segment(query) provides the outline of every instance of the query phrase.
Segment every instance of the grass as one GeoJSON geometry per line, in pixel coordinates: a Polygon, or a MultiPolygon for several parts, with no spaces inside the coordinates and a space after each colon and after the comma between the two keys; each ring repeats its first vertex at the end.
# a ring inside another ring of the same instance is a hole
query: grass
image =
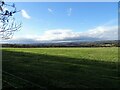
{"type": "Polygon", "coordinates": [[[118,87],[118,81],[119,83],[118,76],[118,48],[4,48],[2,49],[3,55],[3,88],[9,88],[7,87],[16,88],[39,88],[43,89],[54,88],[114,88],[118,87]]]}

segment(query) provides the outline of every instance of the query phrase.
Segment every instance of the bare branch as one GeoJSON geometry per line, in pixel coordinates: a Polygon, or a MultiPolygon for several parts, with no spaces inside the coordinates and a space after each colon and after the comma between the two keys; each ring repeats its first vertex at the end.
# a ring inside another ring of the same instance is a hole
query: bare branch
{"type": "Polygon", "coordinates": [[[0,1],[0,38],[4,39],[8,39],[12,38],[13,35],[15,31],[16,31],[20,30],[21,26],[21,23],[16,23],[15,21],[15,17],[14,19],[13,14],[17,13],[18,12],[20,11],[17,11],[15,4],[11,5],[6,4],[4,1],[0,1]],[[6,7],[12,7],[13,10],[9,11],[11,10],[5,10],[4,11],[3,6],[6,7]]]}

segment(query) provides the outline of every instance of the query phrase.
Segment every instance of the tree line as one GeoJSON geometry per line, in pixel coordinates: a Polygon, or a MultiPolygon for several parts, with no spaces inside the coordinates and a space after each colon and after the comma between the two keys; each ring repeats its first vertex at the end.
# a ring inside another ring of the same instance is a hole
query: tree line
{"type": "Polygon", "coordinates": [[[82,42],[76,43],[78,42],[63,43],[47,43],[33,44],[2,44],[2,47],[6,47],[21,48],[34,48],[45,47],[49,47],[47,48],[52,47],[119,47],[120,46],[119,41],[97,41],[95,42],[82,42]]]}

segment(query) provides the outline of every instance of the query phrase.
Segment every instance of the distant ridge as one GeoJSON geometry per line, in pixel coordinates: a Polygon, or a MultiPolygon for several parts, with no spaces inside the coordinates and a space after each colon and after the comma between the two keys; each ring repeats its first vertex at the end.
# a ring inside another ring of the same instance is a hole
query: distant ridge
{"type": "Polygon", "coordinates": [[[119,41],[120,43],[120,40],[105,40],[103,41],[91,41],[77,42],[53,42],[43,43],[39,43],[25,44],[2,44],[2,47],[24,47],[22,48],[27,47],[119,47],[120,46],[119,41]]]}

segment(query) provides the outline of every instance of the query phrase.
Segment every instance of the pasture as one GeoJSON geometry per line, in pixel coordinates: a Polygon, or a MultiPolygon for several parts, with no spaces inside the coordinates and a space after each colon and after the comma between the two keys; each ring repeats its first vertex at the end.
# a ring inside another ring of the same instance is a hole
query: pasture
{"type": "Polygon", "coordinates": [[[2,75],[3,88],[39,88],[43,89],[54,88],[114,88],[118,87],[118,81],[119,83],[118,76],[118,48],[112,47],[108,47],[110,48],[3,48],[2,51],[2,57],[3,59],[2,63],[3,77],[2,75]]]}

